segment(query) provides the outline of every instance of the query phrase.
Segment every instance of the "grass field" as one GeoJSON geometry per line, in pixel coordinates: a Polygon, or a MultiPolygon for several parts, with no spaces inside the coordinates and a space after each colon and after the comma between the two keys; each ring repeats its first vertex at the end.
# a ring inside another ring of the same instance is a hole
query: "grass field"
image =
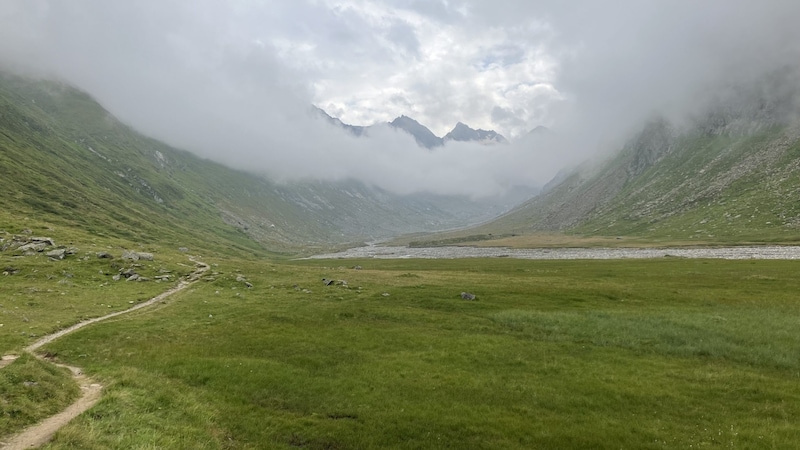
{"type": "Polygon", "coordinates": [[[640,261],[402,260],[269,262],[218,259],[208,261],[217,275],[181,293],[166,304],[85,329],[56,341],[44,350],[87,371],[107,386],[102,402],[58,433],[48,448],[209,448],[458,448],[793,448],[800,439],[800,336],[795,332],[800,319],[798,261],[723,261],[669,259],[640,261]],[[323,286],[321,279],[347,280],[347,285],[323,286]],[[477,301],[461,300],[462,290],[477,294],[477,301]],[[243,276],[255,286],[249,290],[238,277],[243,276]]]}

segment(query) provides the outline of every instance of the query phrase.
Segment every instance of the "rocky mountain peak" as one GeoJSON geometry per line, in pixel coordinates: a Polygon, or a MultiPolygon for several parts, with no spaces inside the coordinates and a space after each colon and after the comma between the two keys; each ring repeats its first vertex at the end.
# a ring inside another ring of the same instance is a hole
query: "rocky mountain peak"
{"type": "Polygon", "coordinates": [[[485,144],[504,143],[508,142],[503,136],[492,130],[474,129],[459,121],[454,128],[448,134],[444,136],[443,140],[446,141],[477,142],[485,144]]]}

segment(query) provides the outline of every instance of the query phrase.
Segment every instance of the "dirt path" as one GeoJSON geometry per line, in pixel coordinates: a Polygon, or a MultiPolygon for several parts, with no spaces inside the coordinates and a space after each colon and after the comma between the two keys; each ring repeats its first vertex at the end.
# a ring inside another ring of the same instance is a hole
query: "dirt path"
{"type": "MultiPolygon", "coordinates": [[[[36,448],[49,441],[56,432],[71,420],[90,408],[100,400],[102,392],[102,386],[84,374],[80,368],[72,366],[57,364],[70,370],[75,380],[80,386],[82,394],[77,400],[63,411],[40,422],[15,435],[6,438],[0,441],[0,450],[18,450],[36,448]]],[[[198,280],[210,268],[207,264],[192,260],[197,265],[197,269],[184,280],[181,280],[177,286],[147,301],[125,310],[116,312],[100,317],[87,320],[52,334],[43,337],[25,348],[24,351],[34,354],[35,350],[65,335],[92,324],[99,322],[149,306],[163,300],[171,295],[184,289],[198,280]]],[[[0,358],[0,369],[10,364],[16,359],[16,355],[7,355],[0,358]]]]}

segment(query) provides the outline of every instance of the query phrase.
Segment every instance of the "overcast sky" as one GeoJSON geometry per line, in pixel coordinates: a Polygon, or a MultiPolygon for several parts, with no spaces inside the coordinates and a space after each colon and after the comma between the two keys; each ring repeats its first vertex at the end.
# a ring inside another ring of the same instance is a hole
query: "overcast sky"
{"type": "Polygon", "coordinates": [[[65,80],[89,92],[119,118],[146,133],[231,166],[267,174],[274,178],[360,179],[403,194],[420,190],[475,195],[500,192],[512,184],[542,185],[564,165],[573,164],[614,143],[655,112],[676,116],[696,107],[695,101],[713,85],[754,76],[800,58],[800,2],[793,0],[617,0],[613,1],[453,0],[135,0],[1,0],[0,5],[0,64],[8,68],[30,70],[65,80]],[[371,139],[356,139],[319,121],[308,109],[313,103],[350,124],[367,125],[408,114],[441,136],[460,121],[476,128],[493,129],[513,139],[542,124],[556,131],[560,138],[547,144],[521,140],[510,146],[449,145],[433,152],[417,147],[412,139],[387,128],[375,130],[371,139]]]}

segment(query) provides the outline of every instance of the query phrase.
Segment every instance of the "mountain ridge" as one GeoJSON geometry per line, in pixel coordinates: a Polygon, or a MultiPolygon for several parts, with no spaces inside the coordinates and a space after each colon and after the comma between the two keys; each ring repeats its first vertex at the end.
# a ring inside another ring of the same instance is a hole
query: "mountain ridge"
{"type": "MultiPolygon", "coordinates": [[[[505,137],[493,130],[474,129],[459,121],[450,132],[440,137],[416,120],[406,115],[401,115],[386,124],[393,128],[404,131],[413,137],[419,146],[429,149],[433,149],[445,145],[447,141],[474,142],[485,144],[509,143],[505,137]]],[[[340,119],[332,116],[319,107],[313,107],[326,122],[345,130],[358,137],[367,136],[369,129],[377,125],[362,126],[347,124],[340,119]]],[[[530,132],[542,129],[547,129],[540,126],[530,132]]]]}

